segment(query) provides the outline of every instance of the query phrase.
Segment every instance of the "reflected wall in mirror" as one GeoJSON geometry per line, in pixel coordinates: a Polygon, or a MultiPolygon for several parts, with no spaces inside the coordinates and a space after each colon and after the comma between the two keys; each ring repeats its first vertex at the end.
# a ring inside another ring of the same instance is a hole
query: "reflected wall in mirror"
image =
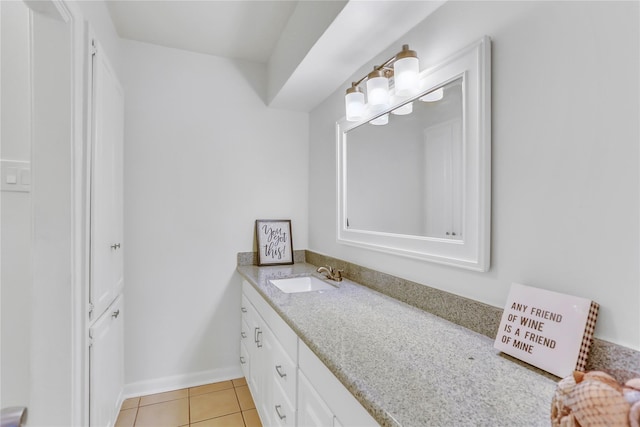
{"type": "Polygon", "coordinates": [[[481,271],[489,269],[490,218],[490,40],[486,37],[439,64],[421,72],[421,92],[415,96],[398,101],[387,110],[365,118],[362,122],[355,123],[342,120],[337,124],[338,198],[338,242],[346,244],[481,271]],[[381,126],[372,125],[378,117],[388,115],[388,124],[381,126]],[[405,116],[393,113],[409,109],[413,111],[405,116]]]}
{"type": "Polygon", "coordinates": [[[346,225],[347,229],[452,239],[460,239],[462,235],[462,113],[462,77],[447,84],[412,102],[412,113],[405,115],[391,115],[386,126],[373,126],[367,123],[350,130],[345,136],[346,154],[346,225]]]}

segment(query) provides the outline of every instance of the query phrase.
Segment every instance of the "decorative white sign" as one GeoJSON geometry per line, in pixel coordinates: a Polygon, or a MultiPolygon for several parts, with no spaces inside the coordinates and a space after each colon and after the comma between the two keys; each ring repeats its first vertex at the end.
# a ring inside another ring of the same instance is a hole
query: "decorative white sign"
{"type": "Polygon", "coordinates": [[[511,287],[494,345],[496,349],[560,377],[566,377],[575,370],[584,371],[591,344],[598,311],[598,304],[585,298],[576,297],[514,283],[511,287]]]}

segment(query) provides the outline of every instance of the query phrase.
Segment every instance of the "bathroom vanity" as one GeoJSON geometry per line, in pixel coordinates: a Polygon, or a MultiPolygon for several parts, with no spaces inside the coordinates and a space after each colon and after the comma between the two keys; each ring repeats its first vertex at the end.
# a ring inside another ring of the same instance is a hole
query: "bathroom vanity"
{"type": "Polygon", "coordinates": [[[554,380],[503,356],[493,348],[491,339],[346,279],[325,290],[287,293],[272,284],[271,280],[315,275],[316,266],[301,263],[293,265],[264,267],[240,265],[237,270],[243,277],[241,363],[264,425],[406,426],[427,425],[549,425],[550,403],[556,384],[554,380]]]}

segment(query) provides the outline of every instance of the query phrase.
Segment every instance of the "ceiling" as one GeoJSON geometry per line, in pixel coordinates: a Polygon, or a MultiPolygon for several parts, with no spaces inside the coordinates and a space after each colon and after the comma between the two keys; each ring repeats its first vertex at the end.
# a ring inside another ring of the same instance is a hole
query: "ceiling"
{"type": "Polygon", "coordinates": [[[293,1],[147,1],[120,0],[108,1],[107,5],[118,34],[123,38],[151,43],[163,46],[230,58],[254,61],[263,63],[267,62],[287,22],[298,2],[293,1]]]}
{"type": "Polygon", "coordinates": [[[403,1],[399,0],[185,0],[108,0],[107,5],[119,37],[163,46],[264,64],[267,72],[267,84],[262,95],[267,104],[274,107],[302,111],[310,111],[343,84],[349,77],[383,51],[447,0],[403,1]]]}

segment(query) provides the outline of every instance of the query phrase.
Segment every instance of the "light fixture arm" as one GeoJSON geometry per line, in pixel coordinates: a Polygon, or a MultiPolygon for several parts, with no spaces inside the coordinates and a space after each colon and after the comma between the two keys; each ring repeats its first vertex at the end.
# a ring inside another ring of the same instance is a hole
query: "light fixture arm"
{"type": "MultiPolygon", "coordinates": [[[[348,121],[357,121],[363,118],[367,112],[380,112],[388,108],[390,102],[389,81],[390,77],[395,77],[395,93],[399,96],[407,96],[418,90],[418,80],[419,66],[417,53],[409,49],[409,45],[403,45],[402,50],[381,64],[374,66],[373,70],[355,82],[346,90],[345,99],[345,116],[348,121]],[[360,86],[365,80],[367,89],[366,105],[364,93],[360,86]]],[[[381,120],[371,124],[387,124],[381,120]]]]}
{"type": "MultiPolygon", "coordinates": [[[[387,78],[393,76],[393,69],[391,66],[398,60],[408,56],[405,52],[410,52],[410,54],[408,55],[417,56],[414,51],[409,50],[409,45],[406,44],[402,46],[402,51],[393,56],[381,64],[373,67],[373,71],[383,71],[387,78]]],[[[369,72],[357,81],[352,83],[352,87],[356,87],[360,86],[363,82],[369,78],[369,72]]]]}

